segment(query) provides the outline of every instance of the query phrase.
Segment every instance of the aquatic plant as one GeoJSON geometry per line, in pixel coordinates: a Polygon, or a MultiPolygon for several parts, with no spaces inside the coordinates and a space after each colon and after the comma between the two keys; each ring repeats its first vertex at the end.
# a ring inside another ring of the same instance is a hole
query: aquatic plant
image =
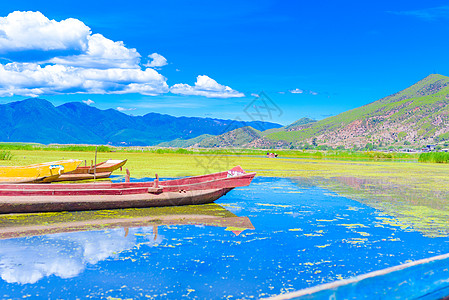
{"type": "Polygon", "coordinates": [[[428,163],[448,163],[449,161],[449,153],[443,152],[429,152],[427,153],[421,153],[418,160],[419,162],[428,163]]]}
{"type": "Polygon", "coordinates": [[[12,151],[4,150],[2,151],[0,151],[0,160],[11,160],[13,156],[11,152],[12,151]]]}

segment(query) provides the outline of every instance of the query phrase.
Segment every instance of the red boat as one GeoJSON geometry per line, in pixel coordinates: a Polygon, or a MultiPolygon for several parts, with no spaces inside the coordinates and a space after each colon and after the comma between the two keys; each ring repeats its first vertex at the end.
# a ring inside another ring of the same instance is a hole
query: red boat
{"type": "Polygon", "coordinates": [[[249,185],[256,173],[246,173],[239,165],[228,171],[199,176],[190,177],[172,180],[159,181],[158,176],[153,182],[95,183],[53,184],[4,184],[0,185],[0,213],[18,213],[92,210],[126,208],[203,204],[213,202],[234,188],[249,185]]]}

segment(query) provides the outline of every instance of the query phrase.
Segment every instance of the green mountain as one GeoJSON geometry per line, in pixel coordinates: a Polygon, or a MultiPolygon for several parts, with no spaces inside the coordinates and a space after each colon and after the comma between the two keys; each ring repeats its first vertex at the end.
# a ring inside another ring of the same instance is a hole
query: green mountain
{"type": "Polygon", "coordinates": [[[205,139],[214,137],[216,136],[208,134],[204,134],[197,137],[190,139],[185,140],[183,139],[177,139],[170,141],[161,143],[156,146],[163,147],[167,147],[184,148],[191,147],[196,145],[205,139]]]}
{"type": "Polygon", "coordinates": [[[216,136],[210,135],[203,135],[199,137],[193,139],[183,140],[175,140],[170,142],[164,143],[159,144],[158,146],[172,147],[189,147],[212,148],[223,148],[242,147],[246,147],[250,146],[250,143],[254,141],[262,138],[261,132],[249,126],[235,129],[216,136]]]}
{"type": "Polygon", "coordinates": [[[302,118],[289,125],[284,127],[284,129],[288,131],[289,130],[296,130],[299,128],[303,129],[305,124],[306,125],[316,122],[317,121],[312,119],[305,117],[303,118],[302,118]]]}
{"type": "Polygon", "coordinates": [[[368,143],[399,146],[421,146],[427,143],[435,143],[449,139],[449,77],[436,74],[432,74],[408,88],[392,95],[371,103],[313,123],[309,123],[301,126],[287,126],[265,135],[266,143],[281,144],[285,146],[294,146],[312,142],[315,137],[318,144],[334,146],[344,145],[347,149],[356,146],[363,146],[368,143]]]}

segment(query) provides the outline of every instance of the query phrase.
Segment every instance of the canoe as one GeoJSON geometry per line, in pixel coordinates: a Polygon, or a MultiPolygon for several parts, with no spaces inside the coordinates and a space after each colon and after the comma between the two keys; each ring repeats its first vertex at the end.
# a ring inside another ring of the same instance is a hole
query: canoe
{"type": "Polygon", "coordinates": [[[134,208],[147,207],[204,204],[213,202],[234,188],[249,185],[256,173],[247,173],[239,166],[228,171],[173,180],[159,181],[157,175],[155,181],[145,182],[135,182],[113,183],[109,182],[89,183],[57,184],[30,184],[26,185],[12,184],[0,185],[0,213],[19,213],[94,210],[124,208],[134,208]]]}
{"type": "Polygon", "coordinates": [[[109,178],[112,173],[113,172],[102,172],[100,173],[93,174],[87,173],[70,173],[66,174],[64,173],[54,180],[52,182],[73,181],[80,181],[85,180],[100,179],[109,178]]]}
{"type": "Polygon", "coordinates": [[[208,226],[223,227],[237,235],[246,230],[254,230],[254,227],[248,217],[239,217],[217,204],[213,203],[199,206],[157,207],[134,209],[87,211],[48,213],[12,214],[0,215],[0,239],[5,239],[36,236],[61,233],[101,230],[117,228],[125,228],[125,235],[128,228],[153,226],[153,232],[157,234],[157,226],[184,225],[203,225],[208,226]]]}
{"type": "Polygon", "coordinates": [[[70,173],[75,174],[94,174],[94,172],[99,173],[112,172],[123,166],[127,161],[127,159],[123,160],[115,160],[109,159],[109,160],[99,163],[95,165],[87,166],[78,166],[75,170],[70,173]]]}
{"type": "Polygon", "coordinates": [[[81,162],[81,160],[61,160],[57,161],[35,164],[26,166],[0,166],[0,183],[19,183],[46,182],[50,182],[58,178],[62,174],[66,172],[70,172],[75,170],[81,162]]]}

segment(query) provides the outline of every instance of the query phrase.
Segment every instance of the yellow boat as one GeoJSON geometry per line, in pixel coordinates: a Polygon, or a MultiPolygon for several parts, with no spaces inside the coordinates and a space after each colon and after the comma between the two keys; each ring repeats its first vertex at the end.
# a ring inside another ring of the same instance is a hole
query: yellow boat
{"type": "Polygon", "coordinates": [[[61,174],[74,171],[82,161],[80,160],[61,160],[57,161],[35,164],[26,166],[0,166],[0,183],[21,183],[44,182],[51,182],[57,179],[61,174]]]}

